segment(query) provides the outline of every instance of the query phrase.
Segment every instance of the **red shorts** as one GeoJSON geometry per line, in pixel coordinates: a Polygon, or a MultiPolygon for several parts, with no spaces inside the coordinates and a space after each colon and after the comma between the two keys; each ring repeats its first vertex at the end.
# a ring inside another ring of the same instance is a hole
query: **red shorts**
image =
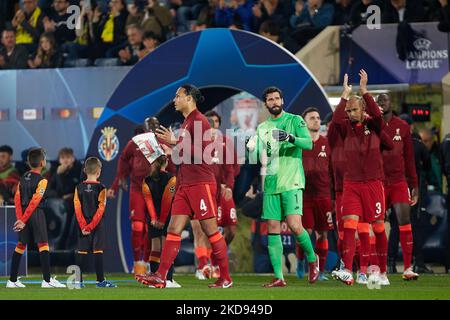
{"type": "Polygon", "coordinates": [[[317,231],[327,231],[333,229],[332,210],[331,205],[331,198],[303,198],[303,211],[302,222],[303,226],[307,229],[311,229],[317,231]]]}
{"type": "Polygon", "coordinates": [[[146,219],[147,211],[145,202],[144,197],[141,191],[137,191],[130,188],[129,203],[130,215],[130,219],[133,221],[139,221],[146,222],[146,219]]]}
{"type": "Polygon", "coordinates": [[[360,219],[360,222],[364,222],[371,223],[376,220],[384,220],[385,212],[385,200],[383,184],[380,180],[374,180],[372,181],[361,182],[351,181],[344,181],[344,186],[342,198],[342,216],[353,215],[358,215],[360,219]]]}
{"type": "Polygon", "coordinates": [[[342,231],[341,229],[343,228],[342,213],[342,192],[336,192],[335,197],[336,197],[335,201],[335,205],[336,219],[337,227],[338,231],[342,231]]]}
{"type": "Polygon", "coordinates": [[[218,214],[217,219],[218,225],[224,227],[234,225],[238,224],[237,223],[237,217],[234,199],[232,197],[229,201],[225,200],[224,196],[221,196],[220,202],[220,206],[218,208],[218,214]]]}
{"type": "Polygon", "coordinates": [[[408,186],[406,181],[402,181],[397,183],[389,185],[384,185],[385,190],[385,194],[386,208],[389,208],[391,205],[399,203],[405,203],[409,204],[411,200],[409,191],[408,186]]]}
{"type": "Polygon", "coordinates": [[[192,219],[204,220],[218,216],[217,215],[216,192],[217,188],[215,182],[210,184],[203,184],[184,186],[180,186],[177,190],[175,194],[172,206],[172,215],[188,215],[192,219]]]}

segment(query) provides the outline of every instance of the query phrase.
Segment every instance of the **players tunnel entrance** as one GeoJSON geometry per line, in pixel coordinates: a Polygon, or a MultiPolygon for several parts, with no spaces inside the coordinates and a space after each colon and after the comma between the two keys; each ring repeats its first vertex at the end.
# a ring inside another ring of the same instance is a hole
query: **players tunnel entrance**
{"type": "MultiPolygon", "coordinates": [[[[134,127],[138,124],[142,124],[146,117],[157,116],[164,126],[176,122],[182,122],[183,118],[173,108],[171,102],[179,86],[188,82],[200,88],[206,101],[199,106],[200,112],[206,112],[231,97],[241,92],[246,92],[256,97],[260,97],[264,89],[270,86],[277,86],[283,91],[285,110],[299,115],[307,107],[315,105],[324,115],[331,110],[325,92],[318,82],[296,57],[275,43],[253,33],[218,28],[189,33],[166,42],[131,69],[121,82],[110,98],[97,124],[90,141],[87,156],[98,156],[103,162],[102,182],[109,188],[115,177],[120,153],[132,136],[134,127]]],[[[124,192],[108,202],[105,221],[109,230],[109,250],[105,257],[109,272],[127,272],[132,262],[128,200],[128,193],[124,192]]]]}

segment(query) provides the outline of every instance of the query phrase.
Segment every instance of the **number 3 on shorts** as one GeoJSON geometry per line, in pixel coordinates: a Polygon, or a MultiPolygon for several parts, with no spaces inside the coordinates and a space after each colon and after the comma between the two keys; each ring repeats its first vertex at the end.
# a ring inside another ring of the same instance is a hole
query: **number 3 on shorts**
{"type": "Polygon", "coordinates": [[[200,210],[205,211],[207,211],[207,209],[204,199],[201,199],[200,204],[200,210]]]}
{"type": "Polygon", "coordinates": [[[376,202],[375,207],[376,205],[376,213],[375,218],[378,218],[380,215],[382,210],[381,205],[381,203],[380,202],[376,202]]]}

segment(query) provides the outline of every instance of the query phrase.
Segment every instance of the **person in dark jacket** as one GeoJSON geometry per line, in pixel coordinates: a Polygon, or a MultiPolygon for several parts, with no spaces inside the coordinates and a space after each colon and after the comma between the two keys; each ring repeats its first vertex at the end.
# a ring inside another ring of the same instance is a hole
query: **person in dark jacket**
{"type": "Polygon", "coordinates": [[[55,39],[51,33],[45,33],[41,35],[39,47],[37,53],[33,59],[28,60],[28,64],[31,69],[40,68],[59,68],[63,66],[63,59],[62,55],[58,50],[56,46],[55,39]]]}
{"type": "MultiPolygon", "coordinates": [[[[411,131],[417,175],[419,183],[419,199],[416,205],[411,207],[411,220],[413,235],[414,272],[421,274],[422,273],[433,273],[425,264],[422,250],[424,243],[424,228],[425,222],[422,213],[425,209],[423,207],[424,203],[423,201],[427,192],[426,173],[431,167],[430,155],[425,145],[418,134],[413,131],[413,123],[411,118],[405,114],[399,116],[411,126],[411,131]]],[[[389,235],[388,265],[389,269],[389,273],[397,273],[395,261],[398,251],[399,236],[398,229],[398,222],[395,215],[390,216],[391,231],[389,235]]]]}
{"type": "Polygon", "coordinates": [[[409,23],[426,21],[424,13],[425,11],[421,0],[390,0],[386,5],[383,12],[382,17],[382,23],[399,23],[404,21],[409,23]]]}
{"type": "Polygon", "coordinates": [[[16,45],[16,40],[15,31],[12,29],[5,29],[2,33],[2,37],[1,41],[3,46],[0,50],[0,69],[23,69],[27,68],[28,51],[24,46],[20,46],[16,45]]]}
{"type": "Polygon", "coordinates": [[[125,32],[125,28],[128,15],[125,2],[124,0],[111,0],[109,3],[109,9],[99,4],[94,11],[93,26],[92,24],[96,46],[96,57],[101,57],[105,56],[109,58],[117,57],[117,53],[126,41],[127,40],[125,32]]]}
{"type": "Polygon", "coordinates": [[[49,17],[45,17],[43,21],[44,23],[45,32],[53,32],[57,45],[60,46],[67,42],[74,41],[76,37],[75,28],[71,28],[68,24],[71,18],[71,14],[66,11],[71,3],[67,0],[53,0],[53,6],[54,10],[50,13],[49,17]]]}

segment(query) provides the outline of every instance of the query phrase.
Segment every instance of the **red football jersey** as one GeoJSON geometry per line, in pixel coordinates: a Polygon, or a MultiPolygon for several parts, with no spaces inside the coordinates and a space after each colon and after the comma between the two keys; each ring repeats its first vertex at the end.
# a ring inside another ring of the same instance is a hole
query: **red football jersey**
{"type": "Polygon", "coordinates": [[[410,129],[409,125],[397,116],[393,116],[391,120],[387,123],[383,130],[388,136],[394,145],[393,149],[389,151],[385,150],[382,154],[383,158],[383,163],[385,178],[385,183],[388,185],[407,180],[409,187],[414,188],[418,186],[418,181],[415,166],[415,160],[410,129]]]}
{"type": "Polygon", "coordinates": [[[311,198],[330,198],[330,162],[331,150],[327,138],[320,136],[318,140],[313,142],[313,150],[303,150],[302,156],[303,160],[303,166],[305,174],[305,182],[306,180],[304,196],[311,198]]]}
{"type": "Polygon", "coordinates": [[[150,164],[134,141],[130,140],[125,147],[121,154],[119,159],[117,172],[116,177],[111,187],[116,193],[118,189],[118,183],[120,179],[125,179],[130,175],[130,189],[133,189],[134,191],[141,192],[142,186],[142,180],[149,174],[151,170],[151,166],[150,164]]]}
{"type": "Polygon", "coordinates": [[[344,143],[342,138],[337,129],[333,123],[331,123],[328,129],[327,137],[331,150],[331,162],[334,186],[334,192],[343,192],[343,181],[346,168],[346,164],[344,148],[344,143]]]}
{"type": "MultiPolygon", "coordinates": [[[[179,150],[179,154],[181,161],[178,168],[177,177],[177,187],[185,185],[192,185],[210,183],[216,183],[215,178],[210,165],[206,163],[203,157],[205,149],[211,142],[206,139],[203,139],[204,133],[211,128],[207,119],[198,109],[194,109],[185,119],[181,127],[176,149],[180,148],[179,150]],[[185,161],[183,156],[185,151],[190,151],[190,158],[185,161]],[[185,139],[190,135],[191,142],[187,143],[185,139]]],[[[172,153],[172,160],[177,161],[174,157],[172,153]]]]}
{"type": "MultiPolygon", "coordinates": [[[[333,115],[332,122],[336,127],[344,141],[344,148],[346,163],[346,168],[344,180],[353,181],[383,180],[383,165],[380,147],[380,139],[381,133],[385,125],[380,109],[369,93],[362,95],[366,105],[366,111],[368,115],[362,123],[352,123],[348,118],[345,111],[347,100],[342,98],[333,115]]],[[[393,147],[391,142],[391,148],[393,147]]]]}

